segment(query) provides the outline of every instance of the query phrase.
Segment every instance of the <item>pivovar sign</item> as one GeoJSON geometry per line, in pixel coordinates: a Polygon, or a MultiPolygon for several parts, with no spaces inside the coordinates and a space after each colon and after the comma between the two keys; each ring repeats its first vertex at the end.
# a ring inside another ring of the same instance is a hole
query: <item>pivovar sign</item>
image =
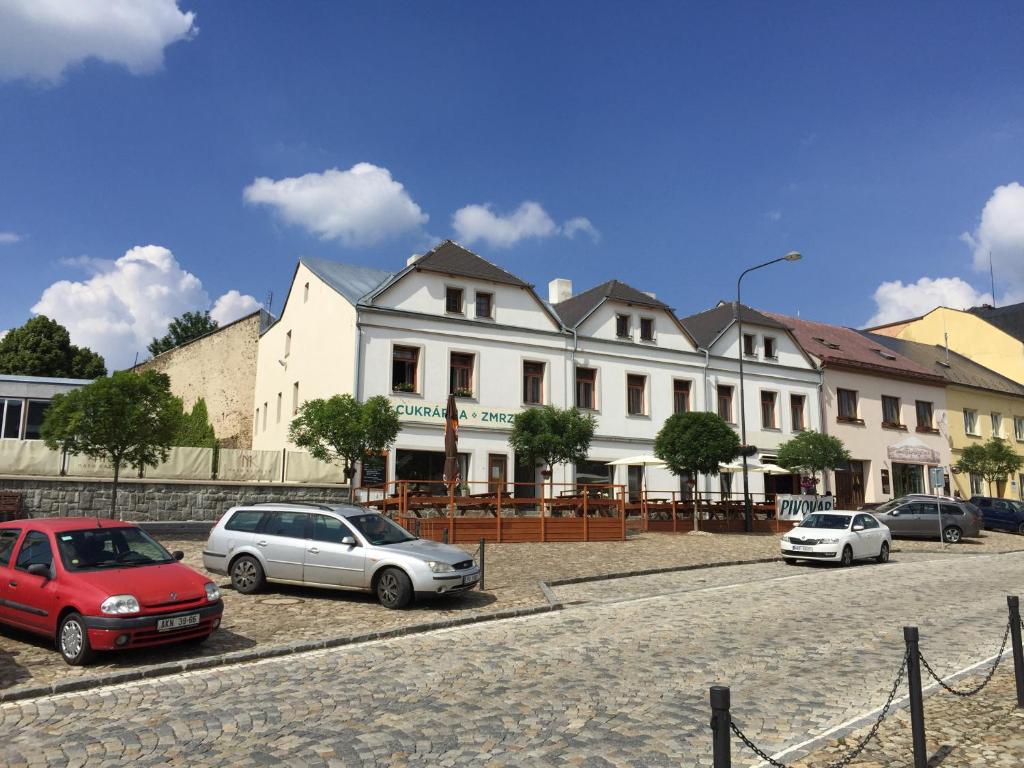
{"type": "Polygon", "coordinates": [[[833,496],[797,495],[776,494],[776,512],[779,520],[802,520],[805,515],[819,511],[826,511],[834,509],[834,500],[833,496]]]}

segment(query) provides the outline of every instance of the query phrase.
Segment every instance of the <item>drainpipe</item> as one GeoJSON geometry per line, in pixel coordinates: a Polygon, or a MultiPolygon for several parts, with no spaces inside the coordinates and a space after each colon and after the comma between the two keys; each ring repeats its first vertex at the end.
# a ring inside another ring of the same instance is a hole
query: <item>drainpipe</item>
{"type": "Polygon", "coordinates": [[[357,315],[357,321],[355,327],[355,340],[356,350],[354,366],[354,384],[353,389],[356,401],[361,401],[362,397],[362,384],[361,379],[362,357],[362,328],[357,315]]]}
{"type": "MultiPolygon", "coordinates": [[[[818,386],[819,402],[819,416],[822,434],[828,435],[828,427],[826,415],[825,400],[824,375],[824,366],[818,368],[819,374],[819,382],[818,386]]],[[[826,470],[823,475],[825,491],[831,493],[831,477],[826,470]]]]}
{"type": "MultiPolygon", "coordinates": [[[[703,378],[704,400],[704,412],[711,412],[709,408],[709,378],[708,373],[710,362],[710,351],[707,349],[703,349],[705,358],[703,378]]],[[[706,486],[710,484],[710,478],[705,476],[704,481],[706,486]]],[[[700,483],[695,481],[695,488],[699,489],[700,483]]],[[[706,487],[705,491],[710,491],[710,487],[706,487]]]]}
{"type": "MultiPolygon", "coordinates": [[[[569,382],[570,374],[574,381],[576,355],[578,348],[578,337],[577,328],[574,326],[572,330],[573,336],[573,346],[571,351],[569,375],[565,375],[564,386],[564,404],[568,408],[570,392],[569,382]]],[[[563,482],[569,482],[566,474],[569,470],[566,464],[563,470],[563,482]]],[[[573,482],[575,482],[575,467],[573,467],[573,482]]],[[[575,399],[573,395],[573,405],[575,405],[575,399]]]]}

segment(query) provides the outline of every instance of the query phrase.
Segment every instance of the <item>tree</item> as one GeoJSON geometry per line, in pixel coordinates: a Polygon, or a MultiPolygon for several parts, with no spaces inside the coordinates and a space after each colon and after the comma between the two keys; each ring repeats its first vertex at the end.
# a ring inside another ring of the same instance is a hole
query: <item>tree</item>
{"type": "Polygon", "coordinates": [[[93,379],[106,375],[105,363],[102,357],[91,350],[71,344],[69,332],[59,323],[43,315],[39,315],[30,319],[23,325],[9,331],[0,342],[0,373],[10,375],[89,379],[93,379]]]}
{"type": "Polygon", "coordinates": [[[1004,439],[997,437],[993,437],[984,444],[974,444],[965,448],[955,466],[960,472],[982,476],[988,484],[990,496],[992,492],[992,483],[1002,481],[1019,470],[1024,461],[1004,439]]]}
{"type": "Polygon", "coordinates": [[[127,465],[141,468],[165,461],[182,417],[180,401],[171,394],[169,377],[154,371],[139,373],[119,371],[108,377],[103,377],[84,387],[54,397],[46,413],[42,427],[42,438],[49,448],[109,461],[114,471],[110,518],[115,518],[118,487],[121,468],[127,465]]]}
{"type": "Polygon", "coordinates": [[[216,437],[214,429],[209,420],[208,411],[204,398],[199,398],[190,412],[182,411],[182,417],[173,444],[177,446],[207,447],[212,448],[216,447],[216,437]]]}
{"type": "Polygon", "coordinates": [[[818,474],[834,469],[849,460],[850,456],[843,443],[836,437],[812,431],[805,431],[779,446],[777,464],[788,470],[802,472],[816,478],[818,474]]]}
{"type": "Polygon", "coordinates": [[[200,337],[215,330],[219,327],[217,322],[210,317],[209,311],[203,312],[186,312],[171,321],[168,328],[168,333],[159,339],[154,338],[147,348],[151,355],[155,356],[200,337]]]}
{"type": "MultiPolygon", "coordinates": [[[[718,475],[720,464],[727,463],[740,454],[740,442],[737,434],[718,414],[703,412],[685,412],[672,415],[665,422],[655,438],[654,454],[664,462],[669,470],[676,476],[688,475],[694,479],[699,475],[718,475]]],[[[697,529],[700,512],[699,505],[700,501],[698,492],[695,496],[695,529],[697,529]]]]}
{"type": "Polygon", "coordinates": [[[362,462],[369,454],[384,452],[394,443],[400,429],[398,414],[385,396],[372,397],[362,404],[350,395],[344,394],[325,399],[316,399],[304,402],[289,427],[289,440],[318,460],[326,462],[345,461],[345,476],[349,483],[349,500],[353,499],[354,491],[352,484],[356,464],[362,462]]]}
{"type": "Polygon", "coordinates": [[[584,414],[574,408],[564,410],[548,405],[538,408],[527,409],[515,415],[508,443],[515,453],[521,455],[532,465],[542,460],[547,466],[549,474],[549,496],[553,496],[553,468],[555,464],[575,463],[586,459],[597,422],[591,414],[584,414]]]}

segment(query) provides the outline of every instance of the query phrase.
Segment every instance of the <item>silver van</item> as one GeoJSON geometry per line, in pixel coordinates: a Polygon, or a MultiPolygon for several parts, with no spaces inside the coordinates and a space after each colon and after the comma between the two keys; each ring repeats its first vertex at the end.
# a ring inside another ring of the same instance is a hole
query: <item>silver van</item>
{"type": "Polygon", "coordinates": [[[357,505],[331,505],[264,503],[231,508],[214,526],[203,552],[204,567],[209,571],[230,576],[233,588],[244,595],[255,592],[271,582],[372,592],[386,608],[404,608],[416,597],[442,595],[472,589],[479,581],[479,567],[467,553],[457,547],[417,538],[379,513],[357,505]]]}

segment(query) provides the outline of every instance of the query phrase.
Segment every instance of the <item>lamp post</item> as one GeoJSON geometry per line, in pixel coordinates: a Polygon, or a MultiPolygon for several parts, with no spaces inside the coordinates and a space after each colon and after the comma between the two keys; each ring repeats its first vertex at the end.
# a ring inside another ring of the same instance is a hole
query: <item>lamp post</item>
{"type": "Polygon", "coordinates": [[[744,363],[744,339],[742,318],[740,309],[741,305],[741,281],[750,272],[784,261],[791,262],[799,261],[803,257],[799,252],[793,251],[781,257],[756,265],[745,270],[741,273],[737,281],[737,298],[733,309],[734,319],[737,323],[739,335],[739,373],[741,442],[743,451],[742,458],[742,463],[744,506],[744,523],[745,531],[749,533],[753,528],[753,521],[751,501],[749,491],[749,480],[747,462],[747,444],[745,412],[744,363]]]}

